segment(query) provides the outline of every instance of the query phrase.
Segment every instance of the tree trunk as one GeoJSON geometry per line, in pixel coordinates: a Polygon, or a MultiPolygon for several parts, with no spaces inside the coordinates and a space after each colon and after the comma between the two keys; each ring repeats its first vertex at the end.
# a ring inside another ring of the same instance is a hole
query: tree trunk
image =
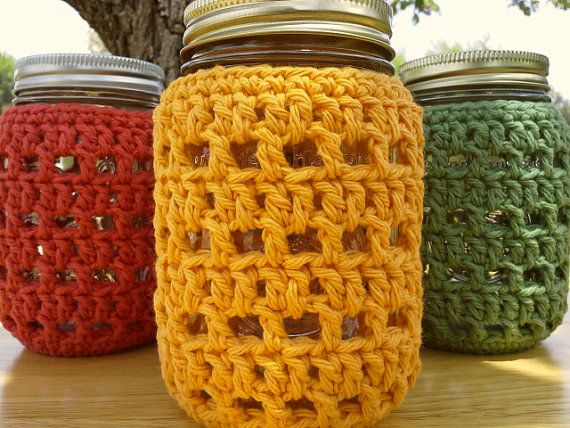
{"type": "Polygon", "coordinates": [[[96,31],[107,48],[112,54],[150,61],[160,65],[165,70],[167,82],[174,80],[179,74],[180,64],[179,53],[182,46],[182,36],[184,31],[183,18],[184,10],[189,0],[63,0],[79,12],[80,16],[96,31]]]}

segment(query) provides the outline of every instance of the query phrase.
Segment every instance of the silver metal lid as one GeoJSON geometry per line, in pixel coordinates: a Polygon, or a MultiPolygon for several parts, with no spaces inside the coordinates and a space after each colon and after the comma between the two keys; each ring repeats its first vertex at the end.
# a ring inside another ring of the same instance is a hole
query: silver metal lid
{"type": "Polygon", "coordinates": [[[547,78],[549,70],[549,61],[547,57],[536,53],[518,51],[483,50],[479,51],[468,51],[430,56],[405,63],[400,67],[399,74],[401,79],[417,100],[422,101],[438,98],[443,98],[447,99],[472,95],[481,97],[495,93],[500,94],[520,92],[530,94],[544,95],[550,90],[547,78]]]}
{"type": "Polygon", "coordinates": [[[113,105],[149,108],[155,107],[164,88],[165,74],[161,67],[149,62],[124,57],[83,54],[59,53],[61,54],[44,54],[25,57],[16,61],[15,68],[14,105],[35,102],[77,102],[106,105],[113,105]]]}
{"type": "Polygon", "coordinates": [[[184,19],[186,30],[183,40],[185,53],[191,53],[200,47],[214,42],[227,41],[243,37],[269,35],[314,35],[344,37],[368,42],[381,46],[388,54],[386,60],[390,60],[395,56],[389,40],[392,35],[392,9],[385,0],[194,0],[186,7],[184,19]]]}

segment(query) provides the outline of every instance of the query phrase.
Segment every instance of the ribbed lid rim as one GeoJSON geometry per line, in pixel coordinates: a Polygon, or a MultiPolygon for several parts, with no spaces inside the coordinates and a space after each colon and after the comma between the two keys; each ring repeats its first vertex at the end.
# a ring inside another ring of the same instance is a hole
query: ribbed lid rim
{"type": "MultiPolygon", "coordinates": [[[[234,6],[261,3],[276,2],[281,0],[193,0],[186,8],[184,14],[184,24],[187,26],[189,22],[207,13],[217,10],[234,6]]],[[[351,4],[365,8],[376,9],[386,16],[391,20],[393,15],[393,11],[390,5],[384,0],[328,0],[338,2],[351,4]]]]}
{"type": "Polygon", "coordinates": [[[491,63],[502,62],[513,64],[519,64],[524,67],[526,65],[529,73],[543,74],[548,76],[549,60],[547,56],[538,53],[513,50],[477,50],[475,51],[466,51],[449,53],[429,56],[407,62],[400,67],[399,74],[401,79],[406,83],[411,80],[410,73],[414,74],[415,80],[420,78],[421,70],[426,72],[425,79],[429,79],[429,69],[435,67],[448,67],[452,71],[455,67],[466,66],[470,63],[475,63],[479,64],[487,62],[491,63]]]}
{"type": "Polygon", "coordinates": [[[89,54],[69,53],[53,53],[49,54],[41,54],[24,57],[16,61],[15,66],[15,79],[35,74],[41,74],[47,71],[46,68],[58,68],[62,71],[73,70],[108,71],[111,74],[124,74],[135,75],[154,80],[164,81],[165,77],[165,73],[161,67],[150,62],[126,57],[89,54]]]}

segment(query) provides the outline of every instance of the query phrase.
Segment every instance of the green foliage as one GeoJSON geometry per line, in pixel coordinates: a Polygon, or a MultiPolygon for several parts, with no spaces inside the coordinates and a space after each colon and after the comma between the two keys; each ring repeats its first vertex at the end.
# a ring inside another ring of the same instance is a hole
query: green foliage
{"type": "MultiPolygon", "coordinates": [[[[516,7],[526,15],[528,16],[537,11],[540,4],[540,0],[510,0],[510,6],[516,7]]],[[[564,10],[568,10],[570,7],[570,0],[547,0],[547,2],[553,4],[557,8],[564,10]]]]}
{"type": "Polygon", "coordinates": [[[443,40],[440,40],[436,42],[432,42],[432,48],[427,51],[425,55],[435,55],[447,53],[451,53],[460,52],[464,50],[461,44],[457,42],[453,44],[443,40]]]}
{"type": "Polygon", "coordinates": [[[393,0],[391,2],[394,13],[404,10],[413,5],[413,22],[417,24],[419,21],[420,14],[426,15],[430,16],[432,12],[438,12],[440,8],[436,1],[432,0],[393,0]]]}
{"type": "Polygon", "coordinates": [[[554,90],[552,90],[550,95],[553,103],[558,109],[569,125],[570,125],[570,100],[565,98],[559,93],[554,90]]]}
{"type": "Polygon", "coordinates": [[[11,56],[0,52],[0,110],[2,110],[2,107],[11,103],[12,97],[12,91],[14,82],[13,79],[15,59],[11,56]]]}
{"type": "MultiPolygon", "coordinates": [[[[413,12],[413,22],[418,24],[421,15],[425,15],[429,16],[433,12],[439,12],[440,8],[436,0],[392,0],[391,2],[394,13],[405,10],[412,6],[413,12]]],[[[526,15],[528,16],[537,11],[541,3],[549,3],[562,10],[566,10],[570,9],[570,0],[508,0],[510,6],[516,7],[526,15]]]]}
{"type": "Polygon", "coordinates": [[[440,40],[432,43],[432,48],[427,51],[425,55],[434,55],[448,53],[460,52],[466,50],[488,50],[493,48],[489,44],[490,35],[488,35],[482,40],[478,41],[474,43],[470,43],[465,47],[460,44],[456,42],[452,44],[444,40],[440,40]]]}
{"type": "Polygon", "coordinates": [[[400,68],[402,64],[404,64],[406,61],[404,54],[398,53],[394,59],[392,61],[393,67],[394,65],[395,75],[397,76],[400,68]]]}

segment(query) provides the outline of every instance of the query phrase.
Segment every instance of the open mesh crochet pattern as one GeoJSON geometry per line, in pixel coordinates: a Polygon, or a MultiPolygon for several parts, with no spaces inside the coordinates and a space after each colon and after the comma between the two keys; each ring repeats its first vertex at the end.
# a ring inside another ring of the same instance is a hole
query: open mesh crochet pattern
{"type": "Polygon", "coordinates": [[[500,353],[518,351],[532,347],[545,338],[560,324],[567,309],[570,211],[570,131],[563,118],[551,104],[515,101],[482,101],[424,107],[424,124],[426,143],[426,189],[422,252],[426,269],[424,283],[425,292],[424,343],[431,347],[470,353],[500,353]]]}
{"type": "Polygon", "coordinates": [[[56,356],[83,356],[109,353],[152,341],[156,331],[152,303],[152,294],[155,288],[154,269],[153,209],[152,134],[152,113],[86,105],[61,104],[55,105],[36,104],[9,108],[0,119],[0,322],[30,350],[56,356]]]}
{"type": "Polygon", "coordinates": [[[206,69],[178,79],[166,90],[154,114],[155,136],[157,287],[155,299],[159,349],[163,375],[169,392],[191,416],[210,427],[347,427],[370,424],[386,416],[393,407],[401,403],[420,370],[421,287],[420,230],[422,215],[424,161],[421,110],[398,80],[378,73],[348,68],[273,67],[263,66],[206,69]],[[291,167],[288,153],[294,145],[313,144],[323,163],[317,166],[291,167]],[[321,332],[310,337],[287,337],[286,324],[305,315],[317,319],[321,332]],[[287,236],[316,234],[322,251],[295,252],[290,249],[287,236]],[[235,236],[248,231],[261,231],[263,247],[260,251],[241,252],[235,236]],[[370,162],[355,166],[344,162],[341,147],[364,144],[370,162]],[[363,251],[348,251],[343,245],[343,235],[359,227],[365,229],[367,245],[363,251]],[[241,167],[235,157],[246,145],[254,143],[258,167],[241,167]],[[248,317],[257,318],[263,334],[239,334],[234,325],[248,317]],[[189,234],[205,231],[211,236],[209,248],[194,250],[189,234]],[[352,338],[343,338],[342,325],[347,318],[358,319],[362,326],[352,338]],[[195,165],[194,154],[208,146],[209,163],[195,165]],[[398,227],[398,240],[390,244],[391,231],[398,227]],[[389,155],[395,150],[399,153],[395,163],[389,155]],[[320,287],[310,287],[316,279],[320,287]]]}

